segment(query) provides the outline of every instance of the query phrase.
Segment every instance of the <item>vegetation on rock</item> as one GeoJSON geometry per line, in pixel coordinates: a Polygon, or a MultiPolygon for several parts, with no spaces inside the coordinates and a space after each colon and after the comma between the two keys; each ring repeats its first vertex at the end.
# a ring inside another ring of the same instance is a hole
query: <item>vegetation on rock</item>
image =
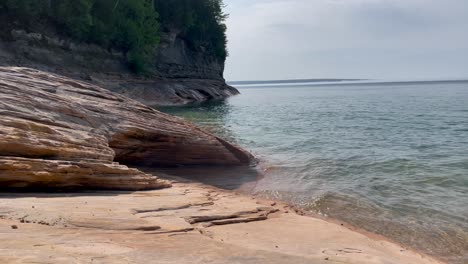
{"type": "Polygon", "coordinates": [[[2,0],[0,4],[0,16],[6,16],[27,29],[39,24],[52,25],[60,33],[79,41],[97,44],[108,49],[112,48],[120,50],[126,54],[129,65],[134,72],[142,72],[152,63],[154,51],[159,42],[162,30],[171,30],[179,32],[180,36],[196,51],[205,51],[223,61],[227,57],[226,44],[226,27],[224,23],[227,16],[223,12],[223,0],[2,0]]]}
{"type": "Polygon", "coordinates": [[[181,34],[195,50],[201,48],[207,49],[223,60],[227,57],[227,49],[226,26],[224,22],[228,16],[223,11],[224,4],[222,0],[154,0],[155,7],[159,14],[164,27],[171,28],[182,29],[181,34]]]}

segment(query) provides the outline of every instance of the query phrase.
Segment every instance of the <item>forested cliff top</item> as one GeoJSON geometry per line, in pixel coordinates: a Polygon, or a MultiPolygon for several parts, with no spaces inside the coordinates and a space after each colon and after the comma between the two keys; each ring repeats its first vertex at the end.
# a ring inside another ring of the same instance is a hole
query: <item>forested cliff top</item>
{"type": "Polygon", "coordinates": [[[223,11],[223,0],[2,0],[0,7],[0,65],[27,67],[59,74],[93,83],[151,106],[183,104],[214,99],[222,99],[239,93],[236,89],[227,85],[223,77],[224,65],[227,54],[226,26],[224,22],[227,16],[223,11]]]}
{"type": "Polygon", "coordinates": [[[67,37],[79,42],[96,44],[104,48],[119,50],[125,54],[129,67],[136,72],[142,72],[153,63],[155,48],[160,44],[161,36],[164,32],[174,32],[187,43],[190,49],[212,55],[223,63],[227,55],[226,44],[226,27],[224,23],[226,16],[222,9],[223,5],[222,0],[5,0],[0,3],[0,16],[4,25],[9,24],[38,33],[52,29],[61,36],[67,37]]]}

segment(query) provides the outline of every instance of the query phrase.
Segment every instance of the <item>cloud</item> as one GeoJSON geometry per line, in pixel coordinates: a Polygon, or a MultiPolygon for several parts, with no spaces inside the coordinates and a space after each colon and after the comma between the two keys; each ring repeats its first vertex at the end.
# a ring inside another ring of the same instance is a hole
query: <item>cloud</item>
{"type": "Polygon", "coordinates": [[[468,1],[462,0],[429,1],[413,0],[264,0],[257,1],[232,0],[226,1],[230,15],[228,22],[228,32],[230,55],[226,68],[226,77],[231,80],[244,79],[265,79],[331,77],[390,78],[424,78],[428,77],[445,78],[466,76],[468,67],[468,15],[468,1]]]}

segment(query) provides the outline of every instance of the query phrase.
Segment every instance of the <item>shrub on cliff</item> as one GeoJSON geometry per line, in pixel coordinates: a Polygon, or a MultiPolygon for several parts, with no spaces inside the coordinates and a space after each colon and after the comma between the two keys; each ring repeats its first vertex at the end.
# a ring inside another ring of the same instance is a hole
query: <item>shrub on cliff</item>
{"type": "Polygon", "coordinates": [[[60,27],[61,27],[71,36],[82,41],[93,42],[107,48],[115,48],[124,51],[127,55],[130,68],[136,72],[142,72],[151,63],[152,55],[150,51],[159,43],[159,24],[157,20],[157,13],[155,11],[151,0],[55,0],[52,17],[60,27]]]}
{"type": "Polygon", "coordinates": [[[178,29],[182,31],[181,35],[186,39],[193,49],[197,50],[204,49],[211,53],[220,59],[224,60],[227,56],[227,44],[225,20],[227,16],[223,11],[224,4],[222,0],[154,0],[155,6],[160,15],[160,19],[163,26],[170,29],[178,29]]]}

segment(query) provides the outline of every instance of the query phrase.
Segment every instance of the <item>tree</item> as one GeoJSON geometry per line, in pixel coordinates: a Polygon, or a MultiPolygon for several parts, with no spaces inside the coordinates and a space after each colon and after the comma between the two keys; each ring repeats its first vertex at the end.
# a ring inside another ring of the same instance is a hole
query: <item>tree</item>
{"type": "Polygon", "coordinates": [[[56,22],[62,27],[73,37],[79,40],[88,40],[90,31],[93,24],[93,19],[91,15],[91,10],[93,6],[95,0],[58,0],[54,1],[55,5],[53,7],[53,16],[56,22]]]}
{"type": "Polygon", "coordinates": [[[113,48],[121,50],[126,53],[129,65],[135,72],[143,72],[153,61],[153,51],[159,42],[160,32],[160,25],[167,29],[176,29],[194,50],[206,50],[223,61],[227,56],[226,45],[226,27],[224,23],[227,16],[223,11],[224,4],[222,0],[0,0],[0,15],[6,15],[23,24],[26,28],[37,23],[45,23],[55,25],[58,32],[80,41],[97,44],[105,48],[113,48]]]}
{"type": "Polygon", "coordinates": [[[48,7],[47,5],[49,1],[47,0],[3,0],[0,6],[6,11],[3,11],[17,17],[23,21],[26,21],[32,23],[47,12],[48,7]]]}
{"type": "Polygon", "coordinates": [[[226,28],[225,21],[228,17],[223,10],[225,6],[222,0],[154,0],[156,10],[159,12],[161,24],[170,30],[172,29],[181,30],[182,37],[186,39],[190,45],[195,50],[199,50],[202,48],[209,51],[215,56],[223,60],[227,57],[227,47],[226,28]]]}

